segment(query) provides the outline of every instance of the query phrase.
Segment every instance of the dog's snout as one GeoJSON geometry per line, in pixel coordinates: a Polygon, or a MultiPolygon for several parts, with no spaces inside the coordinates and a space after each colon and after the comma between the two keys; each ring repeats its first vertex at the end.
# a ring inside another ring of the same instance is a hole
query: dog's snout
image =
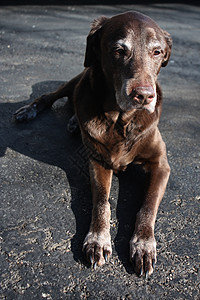
{"type": "Polygon", "coordinates": [[[132,99],[140,104],[147,104],[151,103],[155,96],[155,94],[154,89],[150,86],[146,86],[148,87],[138,87],[133,89],[130,96],[131,96],[132,99]]]}

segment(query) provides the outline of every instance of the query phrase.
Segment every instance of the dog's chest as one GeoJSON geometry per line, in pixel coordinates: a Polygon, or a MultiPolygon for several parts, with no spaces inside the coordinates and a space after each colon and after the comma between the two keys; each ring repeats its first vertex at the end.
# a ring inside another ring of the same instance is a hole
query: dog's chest
{"type": "Polygon", "coordinates": [[[132,162],[137,155],[138,143],[140,139],[142,133],[145,129],[141,123],[137,122],[133,119],[128,123],[124,123],[122,119],[119,117],[115,123],[112,119],[102,119],[98,118],[89,122],[87,125],[87,129],[90,137],[90,147],[93,149],[91,155],[95,159],[101,162],[101,164],[105,164],[105,167],[109,167],[116,171],[120,170],[124,170],[128,164],[132,162]]]}

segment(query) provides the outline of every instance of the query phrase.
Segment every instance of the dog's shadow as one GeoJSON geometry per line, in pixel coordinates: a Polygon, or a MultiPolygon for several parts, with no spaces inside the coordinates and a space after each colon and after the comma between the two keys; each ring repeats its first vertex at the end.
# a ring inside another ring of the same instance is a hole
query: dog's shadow
{"type": "MultiPolygon", "coordinates": [[[[71,247],[75,260],[86,264],[82,249],[82,244],[90,224],[92,206],[88,168],[87,154],[82,144],[80,134],[74,136],[67,132],[67,123],[72,114],[71,110],[66,99],[59,100],[54,104],[53,109],[47,111],[33,121],[17,124],[11,120],[12,115],[17,109],[43,94],[47,93],[54,90],[64,82],[58,81],[47,81],[33,85],[30,99],[22,102],[17,102],[0,103],[0,109],[2,116],[0,123],[2,128],[0,136],[0,155],[3,156],[7,147],[34,159],[40,161],[59,167],[65,171],[71,190],[71,207],[76,220],[76,232],[71,241],[71,247]]],[[[118,200],[116,206],[116,216],[118,225],[117,234],[113,236],[115,248],[119,258],[128,272],[132,273],[133,269],[129,261],[129,241],[133,232],[136,214],[140,207],[146,190],[147,177],[140,167],[131,165],[125,172],[118,175],[119,187],[119,191],[118,200]]]]}
{"type": "Polygon", "coordinates": [[[147,189],[149,182],[149,175],[143,169],[141,165],[136,165],[132,164],[128,166],[126,171],[118,175],[119,185],[119,192],[116,209],[116,217],[118,225],[117,232],[116,236],[114,240],[115,248],[119,259],[126,269],[127,273],[134,273],[133,266],[130,261],[129,244],[131,238],[133,234],[136,219],[136,215],[140,208],[144,200],[147,189]]]}

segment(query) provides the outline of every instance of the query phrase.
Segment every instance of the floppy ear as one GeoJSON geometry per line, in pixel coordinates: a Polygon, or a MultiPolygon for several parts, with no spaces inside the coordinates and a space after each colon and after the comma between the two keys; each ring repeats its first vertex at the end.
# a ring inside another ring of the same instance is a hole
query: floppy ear
{"type": "Polygon", "coordinates": [[[89,67],[93,64],[94,64],[98,57],[98,51],[100,47],[100,32],[103,25],[107,22],[108,18],[104,17],[100,17],[92,22],[91,27],[91,29],[87,38],[87,43],[86,48],[84,65],[85,67],[89,67]]]}
{"type": "Polygon", "coordinates": [[[171,53],[172,44],[172,40],[171,36],[168,32],[163,30],[163,32],[167,45],[166,52],[162,63],[162,67],[165,67],[168,63],[171,53]]]}

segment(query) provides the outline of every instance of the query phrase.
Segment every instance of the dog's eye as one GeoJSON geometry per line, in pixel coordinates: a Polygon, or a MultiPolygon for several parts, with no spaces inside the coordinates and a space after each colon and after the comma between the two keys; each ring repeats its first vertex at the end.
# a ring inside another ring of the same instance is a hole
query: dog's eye
{"type": "Polygon", "coordinates": [[[117,48],[113,49],[113,52],[114,56],[123,56],[125,54],[125,50],[122,48],[117,48]]]}
{"type": "Polygon", "coordinates": [[[159,56],[161,53],[161,51],[156,49],[155,51],[154,49],[153,55],[155,56],[159,56]]]}

